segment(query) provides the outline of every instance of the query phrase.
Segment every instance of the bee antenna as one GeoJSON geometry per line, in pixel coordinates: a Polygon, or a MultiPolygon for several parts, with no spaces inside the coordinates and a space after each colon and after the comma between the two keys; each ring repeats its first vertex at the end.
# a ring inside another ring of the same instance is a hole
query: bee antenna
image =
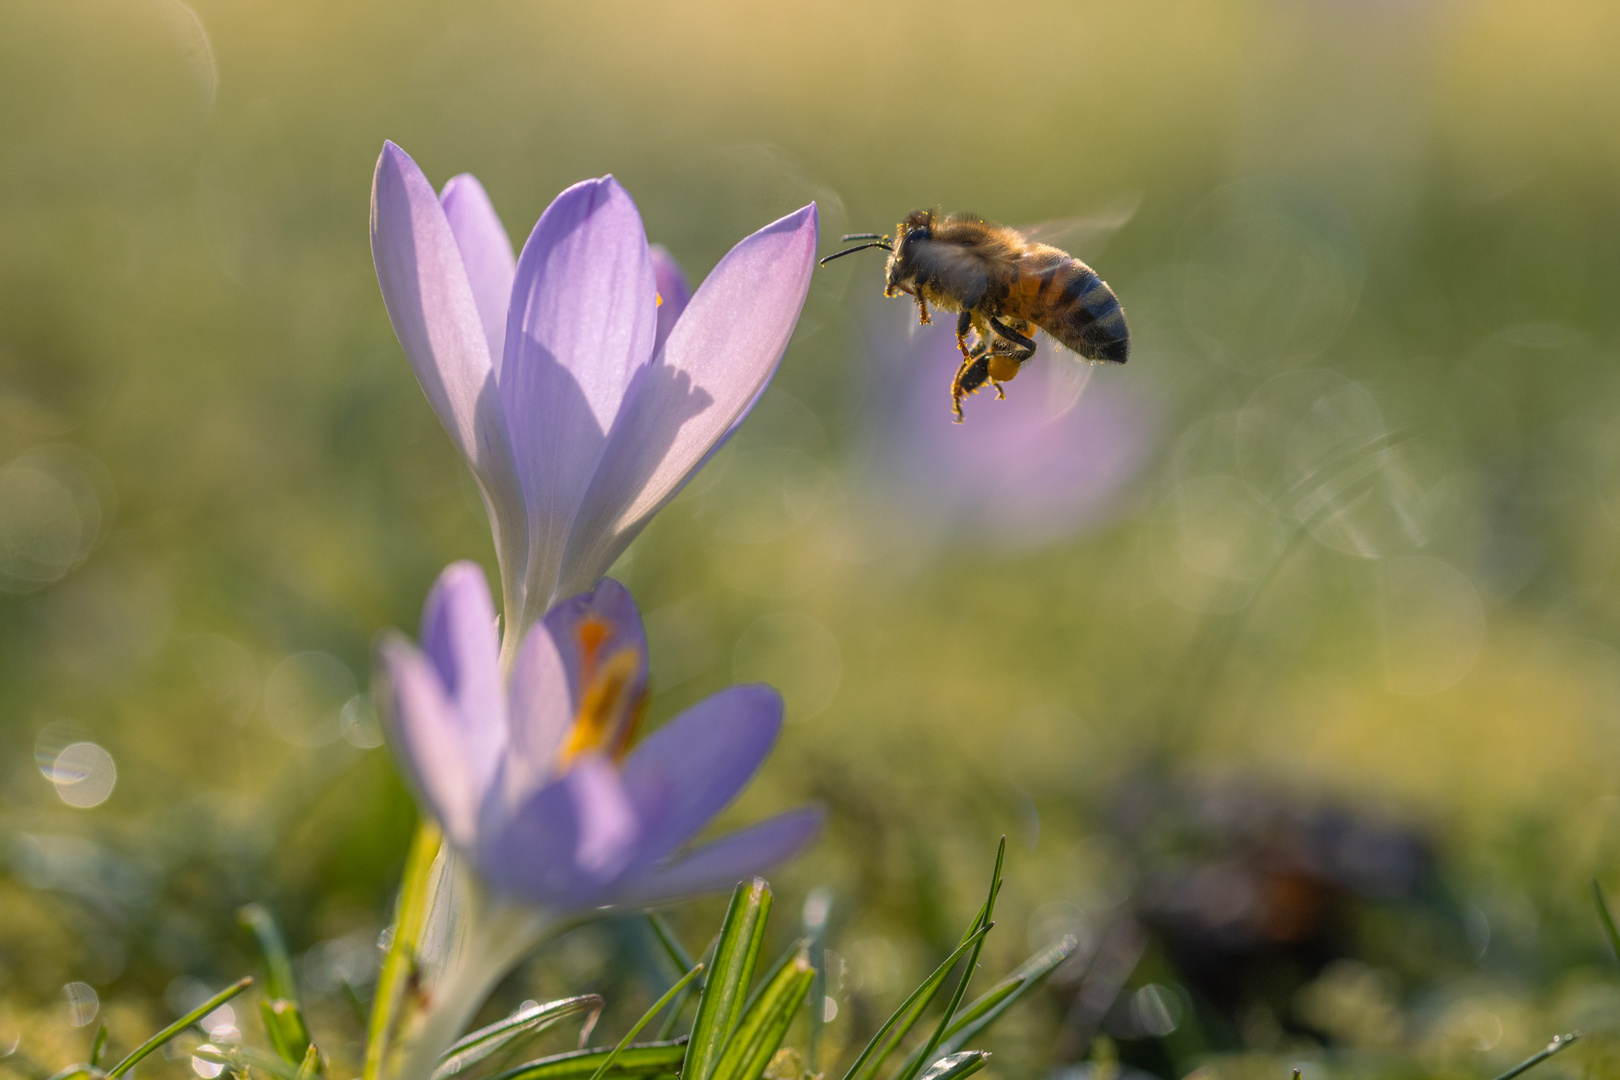
{"type": "Polygon", "coordinates": [[[841,241],[846,242],[857,240],[872,240],[887,239],[887,235],[874,232],[865,232],[863,233],[856,233],[846,234],[841,237],[841,241]]]}
{"type": "Polygon", "coordinates": [[[893,246],[882,240],[858,245],[819,259],[819,265],[824,266],[831,261],[853,253],[871,248],[880,248],[893,252],[893,246]]]}

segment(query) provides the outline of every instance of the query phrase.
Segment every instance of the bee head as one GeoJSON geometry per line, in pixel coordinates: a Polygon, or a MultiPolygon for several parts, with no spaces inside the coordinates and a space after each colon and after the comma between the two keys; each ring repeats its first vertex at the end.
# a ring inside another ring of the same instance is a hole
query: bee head
{"type": "Polygon", "coordinates": [[[916,256],[923,244],[930,240],[935,219],[935,212],[931,210],[917,210],[908,215],[907,219],[898,225],[893,251],[887,266],[886,294],[892,295],[896,290],[911,292],[911,280],[914,276],[916,256]]]}

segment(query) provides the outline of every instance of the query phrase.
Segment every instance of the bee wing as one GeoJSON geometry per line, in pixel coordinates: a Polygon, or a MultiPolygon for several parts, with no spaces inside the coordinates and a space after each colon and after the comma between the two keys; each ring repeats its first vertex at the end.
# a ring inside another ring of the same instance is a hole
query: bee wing
{"type": "Polygon", "coordinates": [[[1079,403],[1090,380],[1095,366],[1060,346],[1057,351],[1067,354],[1070,359],[1081,361],[1074,363],[1054,363],[1045,365],[1046,386],[1045,390],[1046,408],[1049,419],[1056,419],[1066,414],[1079,403]]]}
{"type": "Polygon", "coordinates": [[[1134,191],[1118,196],[1091,214],[1045,221],[1019,230],[1028,240],[1058,248],[1086,261],[1097,258],[1114,234],[1130,221],[1142,202],[1142,192],[1134,191]]]}

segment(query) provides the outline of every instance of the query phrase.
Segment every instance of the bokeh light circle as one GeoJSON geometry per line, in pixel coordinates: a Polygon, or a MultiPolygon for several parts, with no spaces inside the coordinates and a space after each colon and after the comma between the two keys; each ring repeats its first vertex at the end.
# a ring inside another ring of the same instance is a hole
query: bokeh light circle
{"type": "Polygon", "coordinates": [[[104,748],[93,742],[84,741],[68,744],[55,758],[46,777],[53,783],[59,798],[69,806],[85,809],[99,806],[111,796],[117,780],[117,768],[113,758],[104,748]]]}

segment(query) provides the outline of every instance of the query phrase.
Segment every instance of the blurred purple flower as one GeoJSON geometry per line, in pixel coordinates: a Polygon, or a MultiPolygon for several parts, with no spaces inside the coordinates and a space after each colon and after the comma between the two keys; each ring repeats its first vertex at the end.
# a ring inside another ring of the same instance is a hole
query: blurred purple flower
{"type": "Polygon", "coordinates": [[[509,650],[557,599],[588,590],[744,415],[775,371],[804,303],[815,256],[818,214],[813,203],[747,237],[728,253],[689,299],[683,276],[666,253],[650,249],[635,204],[612,176],[576,183],[547,207],[516,260],[506,233],[481,185],[470,175],[456,176],[437,195],[415,162],[392,142],[385,144],[374,175],[370,232],[377,274],[393,326],[429,401],[477,479],[490,517],[501,571],[509,650]]]}
{"type": "Polygon", "coordinates": [[[476,880],[461,956],[441,985],[446,1016],[430,1014],[428,1042],[453,1040],[495,981],[545,934],[587,910],[607,905],[641,905],[724,888],[792,855],[811,840],[821,825],[817,809],[792,810],[678,856],[678,852],[745,786],[773,746],[782,721],[782,698],[767,685],[737,685],[697,703],[631,749],[631,739],[647,698],[647,647],[639,613],[627,590],[610,579],[552,609],[524,638],[509,681],[500,672],[494,608],[481,568],[458,562],[444,571],[424,605],[420,651],[398,634],[383,640],[378,655],[391,743],[425,807],[476,880]]]}
{"type": "Polygon", "coordinates": [[[762,684],[734,686],[701,701],[630,749],[631,738],[646,700],[647,645],[638,610],[627,590],[611,579],[553,609],[525,637],[508,685],[498,669],[494,608],[481,568],[458,562],[444,571],[424,606],[421,650],[394,634],[379,647],[394,748],[428,808],[492,893],[561,912],[619,903],[646,903],[727,886],[793,853],[816,832],[820,815],[811,809],[788,813],[677,859],[672,856],[739,792],[766,757],[780,729],[783,702],[775,690],[762,684]]]}
{"type": "Polygon", "coordinates": [[[948,387],[961,359],[951,328],[942,320],[907,331],[891,310],[874,311],[868,323],[874,361],[868,400],[870,437],[869,482],[878,501],[908,527],[967,533],[1010,547],[1033,545],[1102,526],[1120,510],[1124,493],[1146,463],[1156,444],[1157,424],[1153,408],[1102,371],[1094,381],[1092,366],[1057,353],[1050,341],[1023,370],[1002,401],[988,388],[971,399],[965,424],[952,424],[948,387]]]}

